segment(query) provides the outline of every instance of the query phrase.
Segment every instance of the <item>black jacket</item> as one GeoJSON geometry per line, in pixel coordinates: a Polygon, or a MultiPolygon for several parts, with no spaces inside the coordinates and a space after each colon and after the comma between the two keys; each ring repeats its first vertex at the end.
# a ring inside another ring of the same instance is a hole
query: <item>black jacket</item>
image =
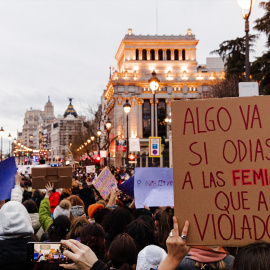
{"type": "Polygon", "coordinates": [[[25,238],[17,238],[2,240],[0,240],[0,269],[3,270],[30,270],[34,269],[34,265],[29,263],[28,265],[27,260],[27,243],[30,242],[35,242],[35,240],[31,237],[27,237],[25,238]]]}
{"type": "Polygon", "coordinates": [[[84,188],[86,189],[81,189],[79,192],[79,197],[83,200],[85,207],[85,212],[88,217],[88,209],[89,205],[95,204],[96,203],[95,198],[93,192],[91,188],[84,188]]]}

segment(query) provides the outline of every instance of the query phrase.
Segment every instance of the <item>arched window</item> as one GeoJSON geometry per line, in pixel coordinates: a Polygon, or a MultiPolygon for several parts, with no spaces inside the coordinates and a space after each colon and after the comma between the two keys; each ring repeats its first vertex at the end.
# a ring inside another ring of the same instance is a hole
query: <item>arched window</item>
{"type": "Polygon", "coordinates": [[[164,50],[160,49],[158,51],[158,60],[163,60],[163,51],[164,50]]]}
{"type": "Polygon", "coordinates": [[[143,49],[142,52],[142,60],[147,60],[147,53],[146,49],[143,49]]]}
{"type": "Polygon", "coordinates": [[[136,49],[136,60],[139,60],[139,51],[140,50],[136,49]]]}
{"type": "Polygon", "coordinates": [[[179,60],[179,51],[180,50],[176,49],[174,51],[174,60],[179,60]]]}
{"type": "Polygon", "coordinates": [[[186,60],[186,56],[185,49],[183,49],[182,52],[182,60],[186,60]]]}
{"type": "Polygon", "coordinates": [[[150,60],[155,60],[155,51],[156,50],[152,49],[150,51],[150,60]]]}
{"type": "Polygon", "coordinates": [[[171,60],[171,50],[169,49],[168,48],[166,52],[167,60],[171,60]]]}

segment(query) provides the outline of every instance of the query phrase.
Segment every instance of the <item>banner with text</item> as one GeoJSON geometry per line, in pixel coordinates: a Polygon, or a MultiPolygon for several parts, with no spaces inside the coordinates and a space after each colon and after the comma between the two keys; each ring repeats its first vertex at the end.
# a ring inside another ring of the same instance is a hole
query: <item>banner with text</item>
{"type": "Polygon", "coordinates": [[[135,168],[134,188],[134,192],[135,202],[136,208],[143,208],[145,204],[147,207],[165,206],[174,206],[173,193],[173,177],[172,168],[159,168],[155,167],[147,168],[141,168],[137,167],[139,168],[135,168]]]}
{"type": "Polygon", "coordinates": [[[172,122],[174,185],[175,214],[180,222],[181,229],[187,219],[190,224],[187,240],[188,245],[242,246],[257,241],[262,240],[270,242],[270,215],[268,211],[270,207],[270,171],[269,167],[270,155],[270,96],[230,98],[199,100],[172,101],[172,122]]]}
{"type": "Polygon", "coordinates": [[[106,200],[110,193],[112,187],[117,187],[117,182],[116,180],[108,168],[109,167],[105,167],[95,180],[94,179],[93,184],[95,187],[99,192],[103,199],[106,200]]]}

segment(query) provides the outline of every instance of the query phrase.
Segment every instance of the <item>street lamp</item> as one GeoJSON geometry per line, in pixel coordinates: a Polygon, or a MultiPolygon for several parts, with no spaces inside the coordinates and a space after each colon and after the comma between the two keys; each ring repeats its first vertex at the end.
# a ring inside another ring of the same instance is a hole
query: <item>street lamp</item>
{"type": "Polygon", "coordinates": [[[9,142],[9,158],[10,156],[10,152],[11,154],[10,149],[10,145],[12,136],[9,132],[8,138],[9,142]]]}
{"type": "Polygon", "coordinates": [[[154,110],[154,138],[156,135],[156,120],[155,103],[155,96],[157,89],[158,91],[159,85],[160,80],[157,78],[156,73],[154,70],[152,73],[152,77],[150,78],[148,82],[149,82],[149,86],[151,91],[152,91],[153,96],[154,110]]]}
{"type": "Polygon", "coordinates": [[[0,130],[1,142],[1,162],[2,160],[2,139],[4,132],[4,130],[2,126],[0,130]]]}
{"type": "Polygon", "coordinates": [[[108,144],[109,142],[108,149],[108,164],[110,167],[110,138],[109,136],[112,125],[111,121],[109,119],[108,117],[108,119],[105,123],[105,127],[107,131],[108,135],[108,144]]]}
{"type": "Polygon", "coordinates": [[[123,106],[125,114],[126,112],[127,124],[127,148],[126,163],[126,171],[128,168],[128,162],[129,146],[129,136],[128,121],[128,115],[131,109],[131,105],[128,103],[128,99],[127,99],[125,104],[123,106]]]}
{"type": "Polygon", "coordinates": [[[242,12],[242,15],[245,21],[246,42],[246,44],[245,60],[246,72],[246,81],[249,82],[250,78],[250,72],[249,53],[249,18],[251,13],[252,5],[254,4],[255,0],[237,0],[238,3],[241,8],[242,12]]]}

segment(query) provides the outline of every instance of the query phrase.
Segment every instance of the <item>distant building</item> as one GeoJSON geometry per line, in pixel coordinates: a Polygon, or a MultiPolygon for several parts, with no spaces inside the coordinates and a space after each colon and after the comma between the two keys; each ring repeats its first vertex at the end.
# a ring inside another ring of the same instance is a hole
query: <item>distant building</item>
{"type": "Polygon", "coordinates": [[[51,132],[50,136],[51,140],[51,153],[50,153],[52,161],[57,161],[64,160],[68,159],[70,152],[70,144],[73,140],[76,132],[82,132],[83,128],[83,124],[86,117],[78,116],[72,104],[72,100],[70,97],[70,103],[68,107],[63,116],[57,117],[53,122],[51,126],[51,132]]]}
{"type": "Polygon", "coordinates": [[[26,111],[24,119],[24,123],[22,133],[22,144],[30,148],[34,148],[34,134],[39,121],[40,115],[41,117],[42,111],[40,110],[34,110],[31,108],[30,110],[26,111]]]}
{"type": "Polygon", "coordinates": [[[52,102],[50,101],[50,97],[48,97],[48,100],[44,107],[44,111],[41,112],[35,131],[33,135],[33,148],[36,149],[50,149],[50,135],[51,125],[55,118],[54,113],[54,108],[52,102]]]}
{"type": "MultiPolygon", "coordinates": [[[[117,61],[117,70],[114,71],[107,85],[104,95],[106,102],[106,114],[110,119],[112,123],[112,129],[110,135],[112,138],[118,135],[126,137],[127,131],[126,117],[123,108],[126,99],[131,105],[131,110],[129,114],[129,137],[140,139],[141,152],[137,154],[148,154],[148,138],[154,135],[154,127],[156,127],[156,135],[167,140],[169,128],[165,123],[165,119],[169,114],[171,110],[171,101],[175,100],[205,98],[209,97],[209,87],[213,82],[224,78],[224,64],[220,58],[207,58],[207,63],[203,65],[199,66],[196,59],[196,47],[199,41],[195,37],[189,28],[186,35],[173,36],[157,35],[152,36],[148,35],[134,35],[130,28],[121,43],[115,57],[117,61]],[[156,93],[156,101],[154,106],[153,99],[153,95],[150,89],[148,81],[151,77],[154,70],[160,82],[158,91],[156,93]],[[156,116],[154,125],[154,111],[156,116]]],[[[123,154],[111,148],[111,157],[118,157],[116,165],[121,165],[123,154]]]]}

